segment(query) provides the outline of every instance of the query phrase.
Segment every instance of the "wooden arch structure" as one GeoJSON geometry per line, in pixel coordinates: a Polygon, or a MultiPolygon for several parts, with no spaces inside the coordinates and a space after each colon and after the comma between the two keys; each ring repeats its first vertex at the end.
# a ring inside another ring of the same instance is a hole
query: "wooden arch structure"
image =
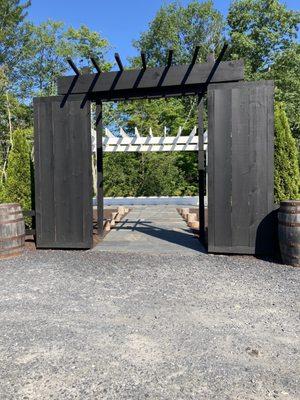
{"type": "Polygon", "coordinates": [[[217,59],[201,64],[197,63],[199,47],[195,49],[189,65],[172,65],[173,50],[169,51],[165,67],[147,67],[145,53],[141,54],[141,69],[124,70],[120,56],[115,54],[119,71],[102,72],[95,59],[91,58],[96,73],[81,74],[72,60],[67,60],[76,75],[57,78],[58,96],[34,98],[35,146],[36,235],[38,248],[92,248],[92,234],[91,120],[91,101],[96,103],[97,165],[98,175],[97,192],[98,208],[98,230],[101,237],[103,226],[103,145],[102,102],[194,95],[198,97],[198,148],[200,237],[204,240],[204,199],[205,171],[203,143],[203,96],[208,92],[208,149],[209,153],[208,176],[208,250],[212,252],[229,253],[270,253],[272,246],[272,234],[270,218],[273,208],[273,82],[243,82],[244,76],[243,60],[222,62],[227,47],[225,44],[217,59]]]}

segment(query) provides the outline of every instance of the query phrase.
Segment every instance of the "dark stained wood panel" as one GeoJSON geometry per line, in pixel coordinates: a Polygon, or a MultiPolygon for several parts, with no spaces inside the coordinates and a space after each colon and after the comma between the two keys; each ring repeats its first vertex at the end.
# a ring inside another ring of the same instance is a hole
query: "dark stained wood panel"
{"type": "Polygon", "coordinates": [[[88,101],[82,109],[81,104],[81,99],[75,99],[67,101],[62,108],[62,96],[40,98],[34,99],[35,124],[35,180],[36,202],[36,226],[37,248],[66,248],[79,249],[92,247],[92,184],[91,161],[91,124],[90,105],[88,101]]]}
{"type": "Polygon", "coordinates": [[[208,149],[209,171],[208,203],[209,209],[208,240],[208,248],[209,252],[256,254],[271,254],[274,249],[274,201],[273,197],[274,183],[273,177],[274,151],[274,136],[273,105],[274,87],[272,81],[262,81],[211,85],[208,92],[209,122],[209,145],[208,149]]]}
{"type": "MultiPolygon", "coordinates": [[[[119,96],[123,96],[125,91],[129,97],[133,97],[145,94],[151,96],[151,94],[159,96],[167,94],[169,89],[170,94],[179,94],[187,90],[194,93],[199,91],[199,85],[206,83],[212,68],[213,64],[208,62],[203,64],[188,65],[150,68],[138,70],[131,70],[104,72],[99,74],[85,74],[78,76],[73,76],[59,77],[57,82],[58,94],[62,95],[69,94],[82,94],[97,95],[97,100],[106,99],[113,99],[119,96]]],[[[222,82],[239,81],[244,79],[244,67],[242,59],[237,61],[231,61],[221,62],[212,78],[212,82],[222,82]]]]}
{"type": "Polygon", "coordinates": [[[226,132],[231,132],[232,117],[231,112],[231,99],[226,91],[209,91],[208,94],[208,171],[208,213],[209,217],[208,232],[208,244],[213,242],[215,246],[222,245],[230,246],[232,241],[231,224],[231,197],[232,187],[231,183],[232,179],[231,162],[231,136],[223,133],[226,132]],[[210,223],[210,221],[216,221],[216,223],[210,223]]]}

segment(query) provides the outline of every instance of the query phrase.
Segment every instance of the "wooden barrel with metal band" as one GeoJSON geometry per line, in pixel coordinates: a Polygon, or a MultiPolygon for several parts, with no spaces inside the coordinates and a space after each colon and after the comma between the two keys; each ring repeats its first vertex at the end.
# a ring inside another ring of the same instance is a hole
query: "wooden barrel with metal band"
{"type": "Polygon", "coordinates": [[[296,267],[300,267],[300,200],[290,200],[280,202],[280,207],[278,215],[278,224],[279,242],[281,254],[282,259],[283,263],[291,265],[296,267]]]}
{"type": "Polygon", "coordinates": [[[0,259],[13,257],[21,254],[24,247],[25,237],[25,228],[24,219],[23,215],[22,210],[19,204],[0,204],[0,259]]]}

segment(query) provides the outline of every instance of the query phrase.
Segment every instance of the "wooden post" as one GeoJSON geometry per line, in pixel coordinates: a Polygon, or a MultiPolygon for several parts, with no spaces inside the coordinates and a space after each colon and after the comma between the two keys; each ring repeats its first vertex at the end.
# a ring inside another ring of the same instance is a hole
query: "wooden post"
{"type": "Polygon", "coordinates": [[[102,101],[98,101],[96,104],[96,132],[97,154],[97,214],[98,236],[102,239],[104,236],[104,201],[103,178],[103,146],[102,141],[103,135],[102,112],[102,101]]]}
{"type": "Polygon", "coordinates": [[[199,95],[198,100],[198,143],[199,147],[198,154],[198,166],[199,188],[199,236],[202,243],[205,244],[205,206],[204,202],[205,190],[205,171],[204,148],[204,138],[203,133],[204,135],[203,122],[203,95],[199,95]]]}

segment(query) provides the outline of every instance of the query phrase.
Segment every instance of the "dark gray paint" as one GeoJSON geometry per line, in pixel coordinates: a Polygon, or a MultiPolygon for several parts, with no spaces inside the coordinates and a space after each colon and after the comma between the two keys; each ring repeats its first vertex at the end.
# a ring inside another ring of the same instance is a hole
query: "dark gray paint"
{"type": "Polygon", "coordinates": [[[208,125],[209,139],[208,143],[209,165],[209,186],[208,197],[209,217],[208,248],[209,252],[254,254],[271,253],[273,248],[272,213],[274,208],[273,199],[274,130],[273,123],[273,82],[267,81],[211,85],[208,91],[208,125]]]}
{"type": "Polygon", "coordinates": [[[205,245],[205,205],[204,201],[205,193],[205,179],[206,173],[205,169],[204,146],[204,139],[203,116],[203,99],[199,95],[198,102],[199,102],[198,107],[198,180],[199,202],[199,223],[200,221],[199,230],[199,237],[202,243],[205,245]]]}
{"type": "MultiPolygon", "coordinates": [[[[190,94],[195,94],[199,93],[199,86],[206,83],[213,67],[214,63],[207,62],[202,64],[194,64],[191,69],[189,65],[183,65],[166,67],[146,68],[148,69],[104,72],[100,74],[84,74],[79,76],[59,77],[57,82],[58,94],[64,95],[69,94],[87,94],[91,97],[96,96],[95,99],[102,100],[132,98],[143,96],[156,96],[160,97],[164,95],[180,95],[186,92],[190,94]]],[[[213,82],[219,82],[238,81],[244,79],[244,67],[242,59],[237,61],[229,61],[220,63],[211,80],[213,82]]]]}
{"type": "Polygon", "coordinates": [[[98,236],[103,239],[104,236],[104,198],[103,175],[103,116],[103,106],[101,101],[96,102],[96,132],[97,154],[97,218],[98,236]]]}
{"type": "Polygon", "coordinates": [[[62,96],[34,99],[35,156],[35,182],[36,204],[36,232],[37,248],[92,248],[92,184],[91,161],[91,127],[90,102],[86,103],[85,107],[80,108],[81,100],[74,98],[61,106],[62,96]]]}

